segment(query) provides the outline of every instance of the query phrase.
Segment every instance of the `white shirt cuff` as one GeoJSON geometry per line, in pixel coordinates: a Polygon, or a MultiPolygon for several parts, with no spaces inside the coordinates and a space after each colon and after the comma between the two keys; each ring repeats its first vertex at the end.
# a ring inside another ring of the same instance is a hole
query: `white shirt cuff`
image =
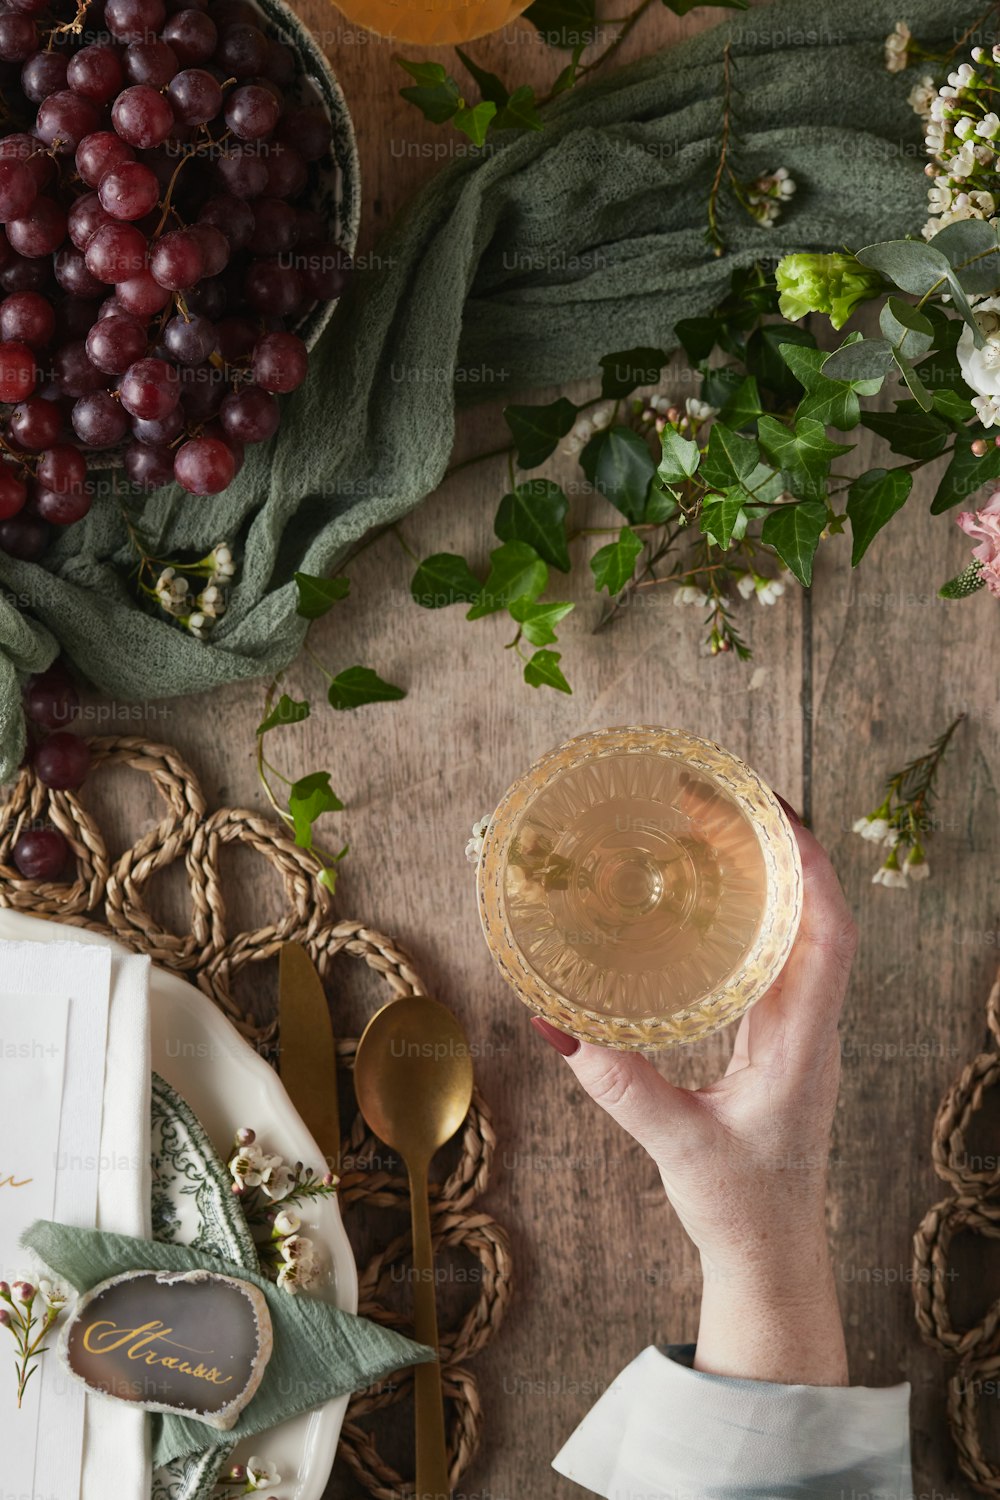
{"type": "Polygon", "coordinates": [[[648,1347],[617,1377],[560,1451],[552,1465],[559,1473],[608,1500],[823,1500],[861,1493],[873,1500],[913,1500],[908,1424],[909,1384],[889,1388],[789,1386],[716,1376],[693,1370],[688,1364],[694,1349],[648,1347]]]}

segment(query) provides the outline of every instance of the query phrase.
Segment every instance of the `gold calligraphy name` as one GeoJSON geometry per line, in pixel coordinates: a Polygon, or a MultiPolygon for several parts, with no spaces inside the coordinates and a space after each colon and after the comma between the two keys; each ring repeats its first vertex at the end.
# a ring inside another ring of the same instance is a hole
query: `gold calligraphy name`
{"type": "Polygon", "coordinates": [[[206,1366],[201,1360],[194,1364],[177,1355],[161,1352],[161,1346],[194,1354],[206,1352],[185,1346],[170,1337],[174,1330],[160,1321],[153,1321],[135,1328],[125,1329],[110,1321],[95,1321],[86,1327],[83,1338],[84,1348],[91,1353],[104,1356],[122,1350],[128,1360],[140,1362],[149,1367],[162,1367],[219,1386],[230,1383],[232,1376],[225,1376],[214,1366],[206,1366]]]}
{"type": "Polygon", "coordinates": [[[0,1188],[8,1187],[14,1189],[22,1188],[30,1184],[34,1178],[29,1178],[21,1180],[16,1179],[13,1173],[4,1176],[0,1176],[0,1188]]]}

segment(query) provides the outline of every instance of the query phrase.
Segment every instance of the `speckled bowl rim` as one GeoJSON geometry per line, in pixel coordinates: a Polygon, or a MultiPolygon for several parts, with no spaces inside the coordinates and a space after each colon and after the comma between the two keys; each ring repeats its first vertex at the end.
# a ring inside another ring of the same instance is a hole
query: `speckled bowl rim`
{"type": "Polygon", "coordinates": [[[803,887],[801,861],[794,831],[774,793],[750,766],[714,742],[663,726],[631,726],[599,730],[572,738],[545,754],[512,784],[489,821],[477,870],[478,906],[484,934],[497,966],[518,997],[533,1011],[580,1040],[620,1049],[659,1049],[696,1042],[736,1020],[767,991],[787,961],[801,918],[803,887]],[[624,753],[646,753],[651,749],[671,757],[682,755],[685,762],[718,782],[742,810],[756,833],[767,871],[767,901],[758,933],[736,978],[725,981],[699,1003],[671,1016],[639,1021],[609,1015],[570,1003],[543,981],[529,965],[514,940],[505,913],[503,895],[503,853],[527,806],[559,775],[584,761],[624,753]]]}

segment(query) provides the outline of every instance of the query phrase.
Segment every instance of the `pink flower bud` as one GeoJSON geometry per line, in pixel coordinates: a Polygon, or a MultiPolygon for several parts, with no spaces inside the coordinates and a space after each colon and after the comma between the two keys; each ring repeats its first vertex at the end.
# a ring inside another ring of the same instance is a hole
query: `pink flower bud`
{"type": "Polygon", "coordinates": [[[987,449],[987,444],[985,440],[981,439],[977,439],[971,445],[971,451],[974,456],[978,458],[985,456],[987,449]]]}
{"type": "Polygon", "coordinates": [[[24,1281],[14,1283],[13,1288],[14,1295],[23,1304],[28,1305],[32,1302],[35,1296],[35,1288],[31,1283],[24,1281]]]}
{"type": "Polygon", "coordinates": [[[5,1281],[0,1281],[0,1299],[10,1301],[10,1289],[9,1284],[5,1281]]]}
{"type": "Polygon", "coordinates": [[[11,1314],[4,1308],[0,1310],[0,1326],[6,1327],[10,1327],[12,1322],[11,1314]]]}
{"type": "Polygon", "coordinates": [[[246,1481],[246,1469],[244,1465],[240,1464],[236,1464],[230,1470],[227,1477],[232,1481],[241,1483],[246,1481]]]}
{"type": "Polygon", "coordinates": [[[240,1127],[236,1132],[236,1143],[240,1146],[248,1146],[253,1144],[257,1138],[254,1130],[248,1127],[240,1127]]]}

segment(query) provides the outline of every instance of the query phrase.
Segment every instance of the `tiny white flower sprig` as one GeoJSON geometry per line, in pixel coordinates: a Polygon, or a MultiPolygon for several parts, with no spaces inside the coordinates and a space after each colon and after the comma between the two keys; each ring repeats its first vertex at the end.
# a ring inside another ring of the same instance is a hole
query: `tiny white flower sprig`
{"type": "Polygon", "coordinates": [[[0,1280],[0,1326],[8,1328],[15,1341],[15,1366],[17,1385],[17,1407],[21,1408],[27,1386],[48,1346],[44,1342],[67,1303],[69,1293],[43,1278],[37,1285],[23,1277],[11,1285],[0,1280]]]}
{"type": "Polygon", "coordinates": [[[130,541],[138,559],[136,585],[139,593],[196,638],[204,638],[226,610],[228,599],[227,590],[235,576],[236,568],[230,544],[224,540],[219,542],[204,556],[191,562],[160,558],[149,553],[137,527],[123,510],[130,541]]]}
{"type": "Polygon", "coordinates": [[[719,258],[727,248],[720,221],[723,192],[727,193],[740,209],[764,228],[771,228],[778,222],[784,208],[795,194],[798,185],[783,166],[750,180],[742,179],[733,166],[734,153],[738,144],[734,114],[734,88],[731,43],[727,42],[723,49],[722,112],[718,158],[708,198],[706,239],[713,254],[719,258]]]}
{"type": "Polygon", "coordinates": [[[281,1476],[273,1462],[260,1456],[253,1455],[244,1463],[233,1464],[217,1481],[220,1492],[217,1500],[231,1500],[232,1497],[256,1493],[281,1483],[281,1476]]]}
{"type": "Polygon", "coordinates": [[[887,780],[885,798],[872,812],[854,822],[852,830],[866,840],[888,849],[888,854],[871,879],[873,884],[900,889],[928,878],[930,871],[925,848],[926,840],[933,827],[930,813],[935,794],[935,781],[949,743],[965,715],[961,713],[924,754],[915,758],[887,780]]]}
{"type": "Polygon", "coordinates": [[[488,815],[473,823],[471,836],[467,842],[465,848],[466,858],[470,864],[477,865],[482,852],[486,834],[492,816],[488,815]]]}
{"type": "Polygon", "coordinates": [[[290,1165],[280,1155],[267,1152],[258,1144],[256,1134],[250,1127],[241,1127],[236,1133],[228,1165],[233,1179],[232,1190],[239,1197],[244,1214],[258,1244],[264,1266],[283,1290],[294,1293],[316,1283],[319,1275],[320,1265],[314,1242],[300,1233],[301,1219],[290,1205],[314,1198],[334,1195],[340,1179],[330,1171],[320,1174],[300,1162],[290,1165]]]}

